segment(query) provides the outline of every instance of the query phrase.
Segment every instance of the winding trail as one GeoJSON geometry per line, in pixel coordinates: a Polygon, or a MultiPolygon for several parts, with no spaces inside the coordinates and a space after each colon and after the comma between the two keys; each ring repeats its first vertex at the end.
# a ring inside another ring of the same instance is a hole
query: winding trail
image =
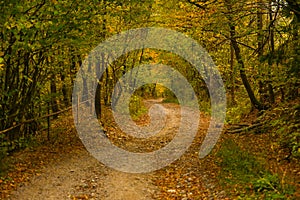
{"type": "Polygon", "coordinates": [[[141,174],[128,174],[110,169],[100,163],[86,151],[83,150],[75,152],[76,154],[69,156],[71,157],[64,156],[42,169],[39,174],[33,177],[29,182],[19,186],[9,199],[35,200],[42,199],[102,199],[113,200],[130,199],[134,200],[151,199],[151,195],[155,189],[153,187],[145,175],[141,174]]]}
{"type": "MultiPolygon", "coordinates": [[[[199,160],[197,155],[199,143],[203,138],[207,123],[207,119],[201,118],[204,127],[200,128],[198,135],[196,139],[196,144],[191,146],[185,155],[167,167],[150,173],[140,174],[133,174],[116,171],[105,166],[98,161],[87,152],[83,146],[75,146],[67,153],[61,153],[57,152],[53,160],[46,165],[27,181],[19,185],[16,189],[7,199],[33,200],[46,199],[87,199],[120,200],[140,200],[163,199],[179,199],[183,200],[194,199],[220,199],[224,198],[225,193],[216,191],[215,185],[209,176],[209,172],[204,168],[199,167],[199,160]]],[[[169,116],[174,118],[171,120],[167,120],[168,123],[165,129],[156,137],[162,141],[154,141],[146,143],[140,143],[144,145],[151,144],[148,146],[156,149],[158,144],[161,145],[166,143],[171,140],[178,125],[178,121],[181,116],[177,114],[180,109],[178,105],[170,104],[161,104],[168,110],[169,116]]],[[[134,142],[124,136],[124,141],[118,140],[120,144],[126,143],[125,147],[131,149],[135,149],[134,142]]],[[[149,106],[155,103],[159,103],[159,100],[152,100],[145,103],[149,106]]]]}

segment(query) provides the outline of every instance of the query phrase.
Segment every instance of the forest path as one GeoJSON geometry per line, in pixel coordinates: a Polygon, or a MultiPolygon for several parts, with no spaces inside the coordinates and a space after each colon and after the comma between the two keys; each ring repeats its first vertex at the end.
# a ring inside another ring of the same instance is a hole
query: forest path
{"type": "Polygon", "coordinates": [[[127,199],[134,200],[151,199],[151,188],[153,187],[146,178],[146,176],[138,174],[128,174],[110,169],[100,163],[87,152],[82,149],[81,151],[74,152],[74,155],[64,156],[48,165],[37,174],[38,175],[33,176],[29,182],[19,186],[17,189],[9,199],[35,200],[42,199],[99,199],[116,200],[127,199]]]}
{"type": "MultiPolygon", "coordinates": [[[[74,136],[74,127],[71,128],[71,134],[61,141],[60,145],[56,145],[54,149],[44,147],[36,152],[29,152],[20,154],[16,159],[26,167],[26,162],[34,162],[29,159],[38,160],[36,159],[47,160],[40,166],[28,180],[18,185],[16,189],[7,199],[37,200],[40,199],[82,199],[125,200],[178,199],[186,200],[189,199],[220,199],[224,198],[224,192],[220,191],[216,191],[215,184],[210,176],[210,173],[206,165],[201,165],[198,157],[199,145],[202,140],[208,125],[208,117],[201,117],[201,124],[200,129],[195,141],[182,157],[168,166],[159,170],[153,172],[141,174],[134,174],[117,171],[107,167],[90,155],[83,146],[77,136],[74,136]],[[33,156],[30,154],[36,154],[40,156],[33,156]]],[[[158,137],[164,141],[152,141],[141,144],[156,148],[156,145],[164,144],[173,139],[174,130],[178,125],[180,106],[173,104],[162,104],[168,111],[168,117],[173,117],[172,121],[168,118],[166,127],[158,137]]],[[[135,149],[134,143],[126,139],[119,143],[127,142],[125,147],[131,149],[135,149]]],[[[147,101],[148,106],[154,103],[159,103],[160,100],[147,101]]],[[[27,169],[23,169],[25,174],[27,169]]]]}

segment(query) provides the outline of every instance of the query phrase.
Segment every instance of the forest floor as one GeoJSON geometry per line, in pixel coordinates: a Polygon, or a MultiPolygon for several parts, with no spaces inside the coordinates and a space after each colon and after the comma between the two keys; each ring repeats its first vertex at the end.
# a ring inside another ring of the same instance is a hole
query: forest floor
{"type": "MultiPolygon", "coordinates": [[[[197,158],[201,142],[205,136],[209,121],[209,117],[201,114],[200,124],[200,128],[190,148],[177,160],[168,166],[153,172],[138,174],[134,174],[117,171],[102,164],[97,160],[87,151],[79,138],[78,138],[70,112],[64,116],[60,116],[58,120],[52,124],[51,140],[42,144],[32,145],[24,150],[7,157],[5,161],[7,163],[7,172],[0,180],[0,199],[20,199],[24,200],[47,199],[106,199],[113,200],[174,199],[186,200],[191,199],[232,199],[217,180],[221,167],[217,165],[216,158],[214,153],[202,159],[197,158]]],[[[167,118],[167,129],[158,137],[164,141],[155,141],[140,144],[144,145],[148,144],[150,150],[156,149],[173,138],[174,131],[178,125],[180,106],[173,104],[162,104],[168,111],[168,117],[173,117],[173,119],[167,118]]],[[[136,149],[135,141],[125,135],[120,134],[116,128],[107,132],[109,138],[117,145],[124,145],[129,149],[136,149]]],[[[262,135],[257,139],[262,141],[262,146],[255,145],[255,141],[243,136],[226,135],[221,136],[220,142],[226,137],[234,137],[233,139],[241,140],[246,148],[253,147],[257,148],[258,152],[268,144],[264,145],[266,138],[262,135]]],[[[144,119],[140,119],[137,123],[148,123],[149,118],[145,117],[144,119]]],[[[287,168],[291,167],[283,165],[287,168]]],[[[220,145],[215,148],[218,149],[220,145]]]]}

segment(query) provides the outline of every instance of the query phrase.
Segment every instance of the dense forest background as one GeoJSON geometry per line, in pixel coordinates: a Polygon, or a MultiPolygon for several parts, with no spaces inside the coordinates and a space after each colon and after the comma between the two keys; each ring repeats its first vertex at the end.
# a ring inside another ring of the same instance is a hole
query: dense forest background
{"type": "MultiPolygon", "coordinates": [[[[222,76],[226,88],[227,102],[227,112],[226,125],[239,124],[238,128],[232,129],[228,132],[237,133],[259,127],[260,132],[269,132],[276,141],[277,146],[286,152],[285,159],[298,160],[300,156],[300,88],[300,36],[300,0],[174,0],[170,1],[158,0],[126,0],[122,1],[104,0],[71,1],[53,0],[48,1],[40,0],[21,1],[11,0],[2,0],[0,4],[0,111],[0,159],[4,158],[12,152],[24,148],[49,126],[49,120],[57,120],[60,112],[70,109],[72,98],[72,88],[76,73],[91,50],[104,40],[115,34],[135,28],[146,27],[162,27],[178,31],[187,35],[199,42],[212,57],[222,76]],[[255,126],[243,127],[242,122],[249,113],[255,113],[255,126]]],[[[209,94],[201,76],[194,70],[190,70],[190,65],[183,59],[173,54],[151,49],[141,49],[124,55],[107,68],[101,80],[97,91],[95,108],[99,117],[103,106],[110,106],[112,90],[122,74],[138,65],[145,63],[162,63],[173,67],[182,73],[193,87],[198,98],[203,112],[210,113],[209,94]]],[[[165,88],[151,84],[143,87],[133,94],[131,111],[137,116],[143,111],[139,108],[143,99],[162,97],[168,102],[176,102],[176,97],[165,88]]],[[[100,64],[104,68],[106,61],[103,57],[100,64]]],[[[83,102],[87,97],[81,96],[83,102]]]]}

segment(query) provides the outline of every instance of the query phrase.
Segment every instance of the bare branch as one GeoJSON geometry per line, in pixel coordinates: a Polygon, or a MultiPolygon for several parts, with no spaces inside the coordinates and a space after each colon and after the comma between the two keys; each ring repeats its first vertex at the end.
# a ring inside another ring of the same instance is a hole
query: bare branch
{"type": "Polygon", "coordinates": [[[186,1],[193,5],[197,7],[198,8],[205,10],[207,8],[201,5],[196,2],[195,2],[192,0],[188,0],[186,1]]]}

